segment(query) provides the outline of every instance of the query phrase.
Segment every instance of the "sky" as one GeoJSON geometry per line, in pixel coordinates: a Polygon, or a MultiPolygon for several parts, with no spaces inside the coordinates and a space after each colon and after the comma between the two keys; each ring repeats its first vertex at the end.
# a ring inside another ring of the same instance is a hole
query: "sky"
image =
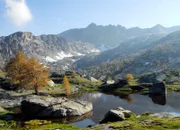
{"type": "Polygon", "coordinates": [[[120,25],[124,26],[128,28],[135,27],[147,28],[160,24],[166,27],[172,27],[170,26],[180,25],[180,0],[0,0],[0,36],[5,36],[18,31],[24,31],[31,32],[35,35],[46,34],[57,34],[66,30],[74,28],[83,28],[87,26],[91,23],[95,23],[98,25],[110,25],[108,24],[116,25],[120,25]]]}

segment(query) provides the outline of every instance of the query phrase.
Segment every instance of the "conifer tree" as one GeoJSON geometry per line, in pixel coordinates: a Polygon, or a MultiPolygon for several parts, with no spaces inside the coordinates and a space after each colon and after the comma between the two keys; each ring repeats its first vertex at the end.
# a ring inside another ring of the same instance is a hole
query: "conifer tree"
{"type": "Polygon", "coordinates": [[[42,64],[41,64],[34,58],[27,58],[22,52],[18,52],[16,56],[9,61],[5,67],[5,70],[7,74],[7,76],[12,82],[13,83],[17,85],[22,88],[34,88],[36,94],[38,94],[39,90],[40,89],[47,86],[48,84],[49,79],[48,76],[48,68],[47,68],[42,64]]]}
{"type": "Polygon", "coordinates": [[[71,90],[68,78],[66,77],[68,76],[64,76],[63,81],[63,87],[65,90],[66,95],[70,95],[71,94],[71,90]]]}
{"type": "Polygon", "coordinates": [[[17,57],[15,57],[11,59],[10,60],[5,67],[5,70],[7,74],[7,78],[8,77],[10,78],[12,83],[18,85],[19,87],[23,87],[23,82],[25,75],[24,73],[25,71],[26,58],[24,54],[23,53],[19,51],[16,56],[17,57]]]}
{"type": "Polygon", "coordinates": [[[125,78],[126,80],[130,80],[134,79],[133,75],[131,74],[127,74],[125,78]]]}
{"type": "Polygon", "coordinates": [[[35,90],[35,93],[38,94],[39,90],[42,89],[48,85],[48,81],[50,80],[49,77],[48,72],[48,68],[44,66],[45,65],[39,63],[38,60],[33,57],[32,58],[28,58],[26,66],[26,73],[27,75],[26,82],[28,82],[31,87],[32,85],[35,90]]]}

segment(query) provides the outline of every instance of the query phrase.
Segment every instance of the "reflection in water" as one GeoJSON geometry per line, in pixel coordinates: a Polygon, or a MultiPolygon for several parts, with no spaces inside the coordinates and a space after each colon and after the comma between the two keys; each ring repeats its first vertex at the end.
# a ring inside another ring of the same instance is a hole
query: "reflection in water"
{"type": "Polygon", "coordinates": [[[93,103],[93,114],[91,117],[80,122],[77,122],[74,124],[80,127],[85,126],[85,124],[92,125],[96,124],[103,119],[104,115],[111,109],[113,108],[122,107],[125,109],[130,110],[134,113],[140,114],[148,111],[151,112],[159,113],[160,112],[168,112],[173,113],[180,114],[180,103],[177,103],[177,99],[180,99],[180,93],[168,93],[167,96],[159,95],[152,95],[149,97],[148,95],[136,94],[127,95],[127,94],[114,95],[110,95],[101,93],[88,93],[84,94],[80,97],[77,99],[89,101],[93,103]],[[90,124],[86,123],[88,122],[92,122],[90,124]]]}
{"type": "Polygon", "coordinates": [[[149,96],[152,98],[153,103],[163,105],[167,104],[166,103],[166,95],[161,95],[153,94],[149,96]]]}
{"type": "Polygon", "coordinates": [[[133,97],[132,99],[130,95],[127,97],[127,102],[130,104],[134,103],[133,97]]]}

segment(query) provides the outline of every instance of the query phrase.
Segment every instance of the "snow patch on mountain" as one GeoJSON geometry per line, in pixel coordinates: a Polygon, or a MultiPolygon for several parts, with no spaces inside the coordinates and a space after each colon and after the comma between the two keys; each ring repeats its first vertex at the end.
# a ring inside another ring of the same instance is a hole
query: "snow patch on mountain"
{"type": "Polygon", "coordinates": [[[91,52],[95,52],[99,53],[100,51],[101,50],[93,49],[92,48],[91,52]]]}
{"type": "Polygon", "coordinates": [[[55,62],[58,61],[48,56],[46,56],[45,60],[48,62],[55,62]]]}

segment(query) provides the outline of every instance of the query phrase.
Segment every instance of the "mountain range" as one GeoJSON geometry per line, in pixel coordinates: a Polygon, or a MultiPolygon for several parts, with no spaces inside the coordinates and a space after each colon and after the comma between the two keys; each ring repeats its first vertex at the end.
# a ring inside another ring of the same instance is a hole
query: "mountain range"
{"type": "Polygon", "coordinates": [[[104,52],[96,56],[92,57],[85,57],[80,60],[76,62],[76,65],[77,69],[83,67],[82,69],[86,75],[90,74],[95,77],[99,79],[101,75],[107,75],[105,74],[114,75],[118,75],[121,77],[127,74],[128,73],[130,73],[134,75],[140,75],[146,73],[157,72],[167,70],[175,69],[179,69],[180,63],[180,31],[178,31],[169,34],[165,36],[160,35],[152,36],[153,35],[148,36],[148,39],[143,36],[144,37],[138,37],[127,41],[115,48],[104,52]],[[101,69],[104,68],[106,69],[101,69]],[[97,74],[100,73],[102,74],[97,74]]]}
{"type": "Polygon", "coordinates": [[[116,25],[106,25],[108,26],[97,25],[93,23],[92,23],[85,28],[73,29],[72,29],[65,31],[59,34],[61,36],[71,41],[72,40],[87,42],[91,43],[91,44],[95,45],[95,47],[102,51],[107,50],[111,48],[113,48],[117,46],[124,41],[137,37],[144,35],[159,34],[164,34],[164,35],[180,30],[180,26],[175,26],[167,28],[162,26],[163,25],[158,24],[155,26],[151,28],[141,28],[137,27],[127,28],[120,25],[114,26],[116,25]]]}
{"type": "Polygon", "coordinates": [[[99,78],[103,75],[124,75],[130,73],[137,75],[144,73],[158,71],[166,69],[178,69],[180,62],[180,54],[178,50],[180,50],[180,32],[177,30],[180,30],[180,26],[176,26],[167,28],[161,25],[157,25],[151,28],[142,29],[138,27],[130,28],[129,29],[119,25],[109,25],[105,26],[93,24],[91,24],[85,28],[77,29],[71,29],[56,35],[55,34],[43,35],[36,36],[29,32],[16,32],[8,36],[4,36],[0,37],[0,66],[3,67],[11,57],[13,57],[19,50],[23,52],[28,56],[33,56],[43,63],[48,66],[54,71],[60,72],[66,70],[79,70],[83,74],[99,78]],[[101,49],[101,52],[98,50],[101,49]]]}

